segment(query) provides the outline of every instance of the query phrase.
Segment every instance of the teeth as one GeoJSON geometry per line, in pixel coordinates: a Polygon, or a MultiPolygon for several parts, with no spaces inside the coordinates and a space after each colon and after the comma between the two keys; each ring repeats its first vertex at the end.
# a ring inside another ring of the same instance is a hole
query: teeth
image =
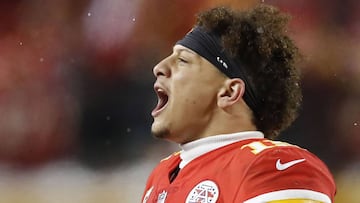
{"type": "Polygon", "coordinates": [[[156,92],[160,93],[164,93],[165,91],[164,90],[160,88],[156,88],[156,92]]]}

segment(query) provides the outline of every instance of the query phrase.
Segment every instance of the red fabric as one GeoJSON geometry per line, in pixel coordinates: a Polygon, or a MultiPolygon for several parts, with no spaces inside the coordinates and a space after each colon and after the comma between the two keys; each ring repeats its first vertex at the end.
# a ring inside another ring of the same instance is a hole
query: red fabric
{"type": "Polygon", "coordinates": [[[216,203],[242,202],[259,195],[275,191],[290,189],[307,189],[325,194],[333,200],[335,193],[335,184],[331,174],[323,162],[306,150],[293,145],[283,146],[279,146],[268,140],[264,139],[252,139],[238,142],[215,150],[205,154],[195,159],[183,168],[179,173],[176,179],[170,184],[168,174],[177,166],[180,161],[179,153],[175,154],[164,160],[154,169],[148,180],[143,198],[146,196],[146,192],[151,188],[153,188],[146,202],[151,203],[156,202],[160,193],[167,192],[165,202],[177,203],[178,202],[184,202],[191,191],[198,183],[207,180],[211,180],[217,184],[219,191],[219,197],[216,203]],[[306,161],[301,162],[281,171],[276,168],[276,163],[279,158],[282,163],[300,159],[306,159],[306,161]],[[255,149],[245,144],[255,143],[268,146],[256,154],[254,150],[255,149]]]}

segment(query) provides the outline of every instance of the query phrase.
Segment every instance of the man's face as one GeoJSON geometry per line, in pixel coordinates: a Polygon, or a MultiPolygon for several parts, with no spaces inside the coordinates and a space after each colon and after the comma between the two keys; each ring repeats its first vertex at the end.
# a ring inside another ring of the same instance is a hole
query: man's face
{"type": "Polygon", "coordinates": [[[154,87],[159,99],[158,103],[152,112],[154,120],[152,127],[152,133],[155,137],[167,139],[179,143],[185,143],[204,136],[209,124],[218,109],[217,106],[217,94],[225,79],[224,75],[205,59],[191,50],[181,45],[176,45],[173,49],[173,53],[155,66],[153,70],[156,80],[154,87]]]}

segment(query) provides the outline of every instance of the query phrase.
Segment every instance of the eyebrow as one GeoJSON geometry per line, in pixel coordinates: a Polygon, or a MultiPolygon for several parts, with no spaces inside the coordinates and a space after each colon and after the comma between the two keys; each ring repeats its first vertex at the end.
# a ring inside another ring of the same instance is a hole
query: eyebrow
{"type": "Polygon", "coordinates": [[[176,50],[174,45],[173,50],[173,52],[176,52],[180,54],[182,52],[186,52],[192,54],[196,56],[197,54],[197,53],[187,48],[176,48],[176,50]]]}

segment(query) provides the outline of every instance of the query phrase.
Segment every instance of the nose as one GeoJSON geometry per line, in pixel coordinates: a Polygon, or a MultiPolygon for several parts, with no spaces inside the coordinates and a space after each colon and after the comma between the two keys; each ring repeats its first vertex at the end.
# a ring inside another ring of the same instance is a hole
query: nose
{"type": "Polygon", "coordinates": [[[161,77],[159,76],[170,77],[171,73],[168,61],[168,58],[166,58],[164,59],[157,64],[153,69],[153,73],[156,78],[161,77]]]}

